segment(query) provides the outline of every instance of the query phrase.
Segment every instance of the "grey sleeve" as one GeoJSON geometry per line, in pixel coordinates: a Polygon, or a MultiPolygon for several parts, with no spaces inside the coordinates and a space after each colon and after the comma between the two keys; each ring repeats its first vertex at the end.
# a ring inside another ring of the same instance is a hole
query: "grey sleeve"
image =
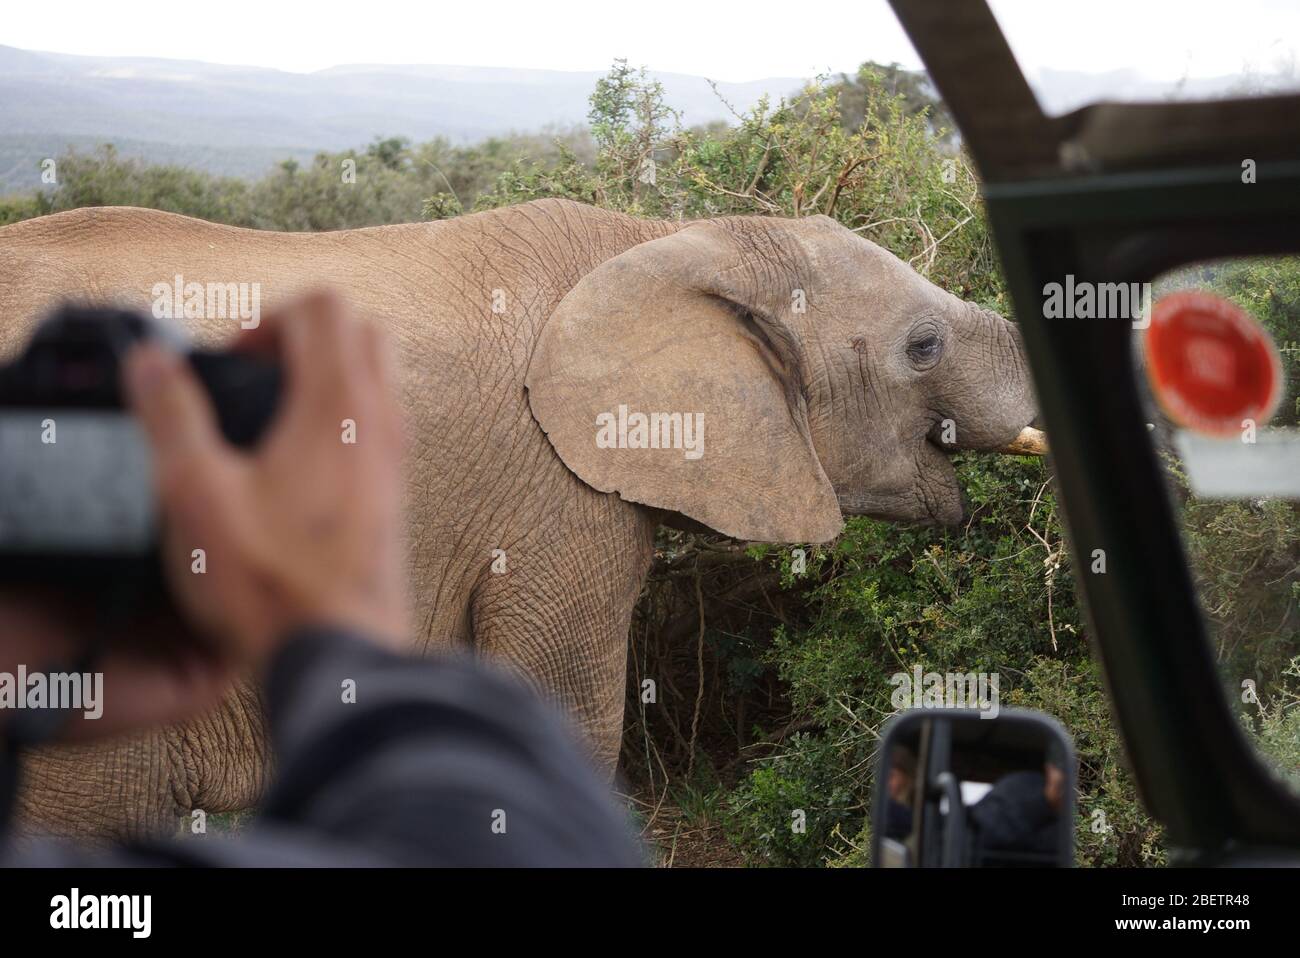
{"type": "Polygon", "coordinates": [[[338,630],[314,629],[294,637],[276,657],[266,689],[271,734],[278,770],[255,823],[234,840],[207,835],[114,850],[105,857],[65,847],[32,845],[11,864],[364,865],[455,866],[636,866],[645,862],[626,818],[555,711],[514,681],[469,661],[402,658],[338,630]]]}

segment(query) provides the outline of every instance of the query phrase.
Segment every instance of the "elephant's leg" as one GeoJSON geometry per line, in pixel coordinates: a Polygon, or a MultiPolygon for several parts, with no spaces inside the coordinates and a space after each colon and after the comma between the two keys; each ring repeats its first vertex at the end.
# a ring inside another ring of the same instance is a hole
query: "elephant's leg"
{"type": "Polygon", "coordinates": [[[653,556],[655,524],[644,510],[585,488],[582,514],[587,524],[547,529],[545,537],[534,536],[507,550],[505,572],[483,574],[474,593],[471,610],[474,647],[523,675],[525,679],[565,707],[591,743],[598,766],[613,777],[620,750],[626,679],[627,638],[632,612],[653,556]]]}
{"type": "Polygon", "coordinates": [[[156,729],[103,743],[49,746],[28,752],[23,761],[23,785],[18,798],[19,817],[23,830],[82,838],[120,839],[174,832],[182,819],[198,808],[208,813],[240,810],[256,803],[267,779],[268,751],[260,703],[254,690],[241,686],[208,715],[183,725],[156,729]]]}

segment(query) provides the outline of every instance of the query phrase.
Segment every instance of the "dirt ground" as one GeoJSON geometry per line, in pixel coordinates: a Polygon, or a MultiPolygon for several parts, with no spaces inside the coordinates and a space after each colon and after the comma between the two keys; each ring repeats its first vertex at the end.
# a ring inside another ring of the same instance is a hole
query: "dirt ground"
{"type": "Polygon", "coordinates": [[[657,867],[680,868],[722,868],[745,867],[744,859],[726,837],[720,823],[699,820],[698,815],[693,819],[680,809],[661,801],[656,805],[647,794],[626,796],[644,819],[641,836],[647,848],[652,849],[657,867]]]}

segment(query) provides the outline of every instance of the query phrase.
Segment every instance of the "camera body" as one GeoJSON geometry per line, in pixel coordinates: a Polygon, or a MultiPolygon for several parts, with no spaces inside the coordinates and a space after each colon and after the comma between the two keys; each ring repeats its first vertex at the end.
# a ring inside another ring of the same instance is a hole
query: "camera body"
{"type": "Polygon", "coordinates": [[[222,434],[235,446],[250,447],[259,439],[275,412],[281,385],[280,369],[275,363],[229,352],[188,349],[171,329],[142,314],[123,309],[64,304],[40,323],[25,350],[0,370],[0,587],[33,582],[57,589],[72,586],[111,592],[128,584],[160,587],[159,522],[153,487],[150,450],[140,426],[124,406],[121,378],[122,363],[133,344],[153,337],[177,345],[211,398],[222,434]]]}

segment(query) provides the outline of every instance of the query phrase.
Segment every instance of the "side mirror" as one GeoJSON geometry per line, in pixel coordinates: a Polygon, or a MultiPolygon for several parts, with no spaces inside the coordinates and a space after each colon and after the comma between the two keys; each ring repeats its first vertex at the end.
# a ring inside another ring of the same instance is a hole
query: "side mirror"
{"type": "Polygon", "coordinates": [[[1076,760],[1071,740],[1061,725],[1048,715],[1030,710],[1003,710],[991,719],[985,711],[961,709],[912,709],[897,715],[886,727],[876,765],[871,856],[875,867],[1072,867],[1075,808],[1076,760]]]}

